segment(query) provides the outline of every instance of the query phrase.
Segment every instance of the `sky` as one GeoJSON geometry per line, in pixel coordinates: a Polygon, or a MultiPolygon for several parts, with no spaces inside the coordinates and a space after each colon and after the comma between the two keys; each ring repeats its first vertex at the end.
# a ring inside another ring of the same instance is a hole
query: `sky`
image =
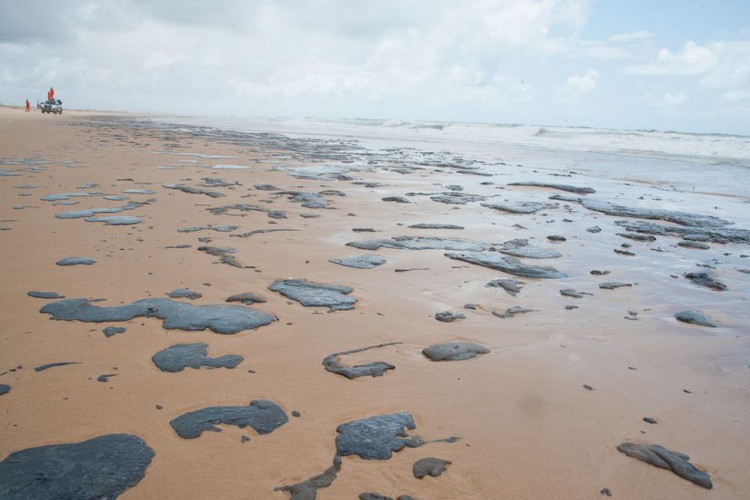
{"type": "Polygon", "coordinates": [[[50,85],[67,108],[237,117],[270,116],[349,118],[556,125],[750,135],[750,0],[249,0],[0,0],[0,104],[17,105],[45,98],[50,85]]]}

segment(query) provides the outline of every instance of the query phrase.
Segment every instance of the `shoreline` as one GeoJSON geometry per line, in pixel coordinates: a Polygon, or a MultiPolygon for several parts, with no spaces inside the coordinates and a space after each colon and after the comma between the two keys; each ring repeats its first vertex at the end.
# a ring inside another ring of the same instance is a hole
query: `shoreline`
{"type": "Polygon", "coordinates": [[[302,482],[331,467],[338,424],[406,410],[415,418],[415,434],[428,441],[459,435],[456,443],[439,442],[399,451],[386,461],[344,457],[336,479],[317,498],[354,498],[366,491],[423,498],[585,498],[609,487],[614,496],[704,498],[707,491],[676,476],[623,455],[615,448],[624,441],[653,442],[686,453],[714,479],[713,498],[737,498],[748,490],[750,411],[746,301],[749,295],[747,243],[709,243],[706,250],[678,246],[679,236],[657,234],[655,242],[623,239],[617,217],[549,196],[568,193],[546,187],[512,186],[512,182],[531,181],[591,187],[597,192],[584,196],[620,204],[710,215],[730,220],[739,229],[750,228],[744,200],[590,175],[525,150],[507,150],[518,161],[398,147],[375,150],[347,141],[324,141],[273,134],[192,130],[129,120],[90,120],[110,113],[67,112],[50,120],[0,108],[2,195],[2,307],[6,320],[0,382],[13,388],[0,398],[4,431],[0,457],[34,446],[74,442],[109,433],[131,433],[142,438],[156,453],[143,479],[121,498],[290,497],[274,487],[302,482]],[[250,306],[279,318],[267,326],[230,335],[166,328],[160,319],[140,317],[109,323],[53,320],[38,309],[56,301],[27,297],[28,290],[55,291],[68,298],[106,299],[98,306],[110,307],[161,297],[181,287],[202,293],[200,299],[171,299],[191,305],[223,305],[228,296],[249,291],[267,300],[250,306]],[[569,275],[561,280],[520,277],[445,257],[450,250],[357,249],[345,244],[400,236],[441,238],[486,243],[491,249],[518,238],[562,254],[559,258],[521,259],[524,263],[551,266],[569,275]],[[188,412],[221,405],[246,405],[257,398],[275,401],[290,416],[289,422],[266,435],[228,425],[190,440],[177,436],[168,422],[188,412]],[[292,277],[353,288],[354,310],[335,311],[305,306],[268,288],[274,282],[292,277]],[[238,367],[161,372],[150,357],[175,343],[207,343],[209,356],[242,355],[238,367]],[[350,379],[325,371],[321,361],[330,354],[392,342],[403,343],[340,357],[348,365],[385,361],[396,367],[381,376],[350,379]],[[434,362],[422,356],[422,348],[445,341],[475,342],[491,351],[466,361],[434,362]],[[136,204],[118,215],[140,218],[141,223],[120,227],[55,216],[63,212],[136,204]],[[432,456],[453,462],[439,478],[416,479],[410,470],[415,460],[432,456]],[[382,256],[387,262],[373,269],[352,269],[328,261],[367,254],[382,256]],[[682,309],[700,309],[720,326],[709,328],[678,322],[673,315],[682,309]],[[683,274],[695,271],[708,271],[729,288],[720,293],[693,284],[683,274]],[[536,214],[506,214],[481,204],[545,204],[536,214]],[[496,278],[523,281],[518,296],[485,285],[496,278]],[[241,268],[197,248],[232,248],[241,268]],[[63,267],[54,263],[67,256],[91,257],[94,265],[63,267]],[[315,193],[329,208],[313,208],[293,193],[315,193]],[[102,193],[47,202],[43,197],[74,192],[102,193]],[[63,360],[82,363],[35,372],[34,367],[63,360]],[[452,224],[465,229],[415,229],[417,223],[452,224]],[[494,315],[516,305],[532,311],[505,318],[494,315]],[[466,316],[449,323],[434,320],[444,310],[466,316]],[[106,337],[101,330],[108,325],[126,327],[125,333],[106,337]],[[597,287],[605,280],[631,284],[611,291],[597,287]],[[559,294],[568,287],[585,293],[580,299],[559,294]],[[649,415],[659,420],[654,426],[641,420],[649,415]],[[610,270],[606,276],[591,275],[592,270],[610,270]],[[98,375],[118,374],[100,383],[98,375]],[[396,196],[410,203],[386,202],[396,196]]]}

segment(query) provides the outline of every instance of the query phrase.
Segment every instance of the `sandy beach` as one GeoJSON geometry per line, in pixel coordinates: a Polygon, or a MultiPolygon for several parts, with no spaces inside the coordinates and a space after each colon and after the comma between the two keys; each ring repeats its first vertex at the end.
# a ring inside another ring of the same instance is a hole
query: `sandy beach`
{"type": "Polygon", "coordinates": [[[353,499],[366,492],[420,499],[538,499],[631,498],[717,499],[746,498],[750,491],[750,278],[750,199],[748,165],[707,168],[663,161],[692,171],[668,182],[651,159],[583,155],[505,146],[470,154],[445,144],[407,144],[378,137],[379,148],[354,137],[316,137],[174,125],[142,116],[66,110],[60,117],[0,107],[0,306],[3,318],[0,381],[11,389],[0,397],[0,460],[27,448],[78,442],[110,434],[137,435],[154,453],[144,474],[121,498],[290,498],[290,492],[275,488],[303,483],[333,467],[339,425],[381,415],[408,414],[416,427],[395,438],[401,448],[384,460],[344,454],[335,477],[316,490],[319,499],[353,499]],[[271,400],[287,419],[267,433],[224,423],[193,438],[180,437],[171,421],[205,408],[246,406],[256,400],[271,400]],[[618,451],[621,443],[657,444],[689,456],[691,463],[711,476],[712,491],[618,451]],[[242,356],[236,366],[163,371],[151,358],[172,345],[206,343],[208,357],[242,356]],[[185,304],[168,314],[166,302],[148,302],[134,318],[94,322],[63,308],[58,317],[41,309],[71,299],[88,299],[87,305],[110,309],[150,298],[185,304]],[[327,371],[322,362],[331,354],[389,344],[333,358],[345,367],[381,362],[391,365],[382,375],[351,378],[327,371]],[[444,342],[474,343],[488,351],[462,361],[431,361],[422,350],[444,342]],[[335,298],[333,306],[304,304],[268,287],[297,286],[291,279],[352,289],[304,291],[307,300],[335,298]],[[430,456],[451,462],[440,476],[416,479],[412,465],[430,456]],[[222,320],[224,313],[244,315],[249,308],[268,321],[255,327],[222,320]],[[701,312],[714,326],[687,323],[674,316],[683,311],[701,312]],[[213,306],[190,328],[172,327],[201,306],[213,306]],[[357,269],[330,260],[367,256],[372,269],[357,269]],[[470,262],[479,255],[506,265],[505,271],[470,262]],[[245,292],[264,300],[250,305],[226,299],[245,292]],[[70,256],[92,259],[91,264],[58,265],[70,256]],[[54,299],[28,296],[31,291],[58,293],[54,299]],[[179,288],[201,296],[169,298],[179,288]],[[721,192],[722,175],[738,184],[721,192]],[[123,327],[125,332],[104,334],[107,327],[123,327]],[[39,370],[44,364],[74,362],[39,370]]]}

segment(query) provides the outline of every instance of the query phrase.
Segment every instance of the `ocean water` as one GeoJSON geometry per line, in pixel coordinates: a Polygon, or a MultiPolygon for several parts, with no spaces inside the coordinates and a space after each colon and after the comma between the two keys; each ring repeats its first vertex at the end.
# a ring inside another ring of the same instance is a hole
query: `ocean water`
{"type": "Polygon", "coordinates": [[[456,143],[480,146],[509,146],[548,150],[557,150],[683,160],[710,164],[727,163],[750,167],[750,136],[719,134],[702,134],[661,131],[603,129],[580,127],[566,127],[444,122],[407,122],[396,120],[295,118],[226,118],[185,117],[169,119],[174,122],[243,131],[263,131],[305,136],[335,137],[434,143],[456,143]]]}
{"type": "Polygon", "coordinates": [[[724,134],[701,134],[664,131],[602,129],[579,127],[548,127],[523,125],[440,122],[410,122],[394,120],[297,118],[170,117],[159,120],[164,122],[252,133],[268,132],[300,137],[353,141],[373,150],[401,147],[453,153],[488,162],[531,165],[550,170],[573,170],[597,177],[605,177],[637,182],[655,182],[675,189],[750,198],[750,137],[724,134]]]}

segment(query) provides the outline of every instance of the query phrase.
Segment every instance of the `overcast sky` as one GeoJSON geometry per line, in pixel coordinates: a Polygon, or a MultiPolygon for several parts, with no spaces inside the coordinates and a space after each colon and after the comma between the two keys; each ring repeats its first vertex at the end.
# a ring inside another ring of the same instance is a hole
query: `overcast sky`
{"type": "Polygon", "coordinates": [[[45,97],[50,85],[68,108],[104,109],[198,115],[347,117],[585,126],[750,134],[750,1],[746,0],[287,0],[0,0],[0,103],[17,105],[45,97]]]}

